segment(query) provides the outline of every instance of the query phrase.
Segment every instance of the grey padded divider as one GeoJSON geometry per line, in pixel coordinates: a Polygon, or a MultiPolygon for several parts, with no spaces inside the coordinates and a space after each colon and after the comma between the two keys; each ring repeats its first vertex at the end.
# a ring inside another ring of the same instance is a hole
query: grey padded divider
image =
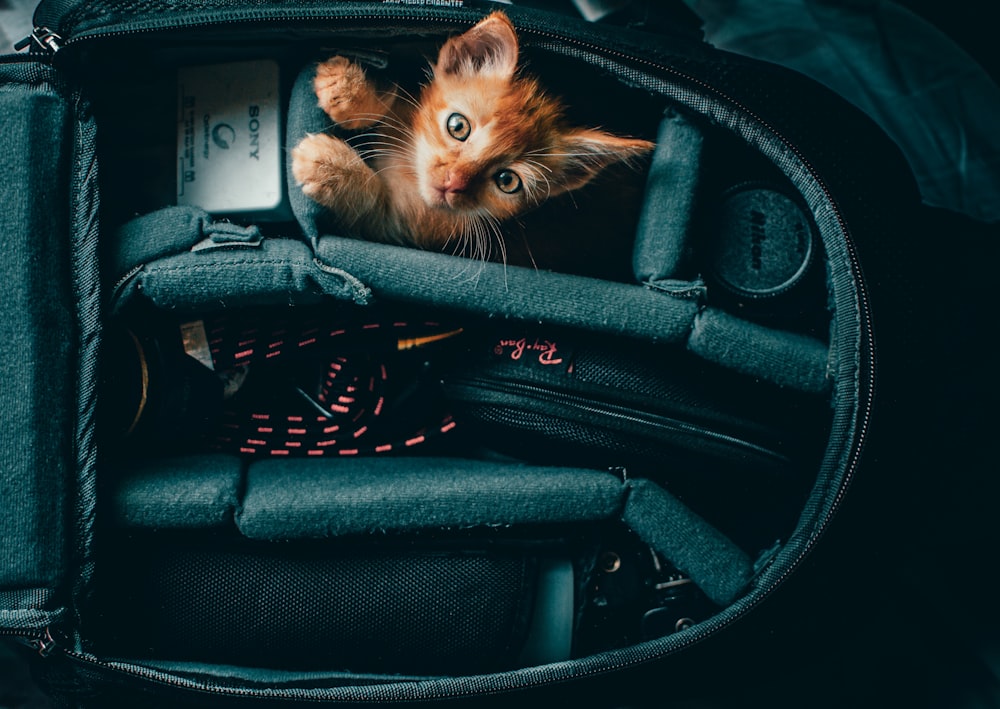
{"type": "Polygon", "coordinates": [[[326,296],[365,304],[375,295],[429,307],[460,310],[483,316],[574,327],[684,346],[701,357],[752,376],[803,391],[821,393],[828,390],[828,347],[816,339],[759,326],[712,308],[704,308],[688,291],[664,292],[659,289],[465,259],[408,248],[331,236],[320,237],[314,250],[298,239],[261,238],[255,229],[214,221],[197,209],[168,209],[138,219],[119,230],[119,242],[135,259],[144,247],[157,252],[155,234],[170,233],[173,245],[192,245],[192,249],[154,259],[142,266],[119,290],[117,306],[139,290],[156,305],[166,308],[205,308],[316,303],[326,296]]]}
{"type": "Polygon", "coordinates": [[[257,227],[236,225],[224,220],[214,220],[207,212],[193,207],[176,207],[163,209],[134,219],[119,228],[113,239],[114,253],[105,256],[112,268],[112,277],[120,280],[115,286],[113,307],[120,308],[139,290],[156,305],[167,308],[187,308],[316,303],[325,295],[361,303],[368,302],[371,293],[366,286],[344,271],[318,263],[308,245],[298,239],[263,238],[257,227]]]}
{"type": "Polygon", "coordinates": [[[494,317],[511,318],[534,322],[575,326],[607,333],[622,334],[665,342],[683,343],[687,338],[699,304],[695,300],[672,296],[634,285],[477,261],[390,245],[326,236],[318,240],[317,255],[322,262],[348,270],[380,296],[438,307],[455,308],[494,317]]]}
{"type": "Polygon", "coordinates": [[[252,306],[257,305],[302,305],[320,303],[325,296],[365,304],[372,295],[367,287],[347,272],[318,263],[308,245],[300,240],[271,238],[249,243],[240,241],[228,244],[220,240],[203,249],[179,253],[148,263],[139,270],[118,290],[115,305],[119,307],[139,291],[155,305],[170,309],[187,309],[252,306]]]}
{"type": "Polygon", "coordinates": [[[118,240],[127,256],[121,261],[141,260],[144,248],[155,254],[158,234],[168,233],[173,246],[197,248],[149,260],[118,293],[120,302],[139,290],[156,305],[167,308],[186,308],[317,302],[324,295],[365,304],[370,298],[369,284],[376,286],[378,295],[425,305],[456,308],[486,315],[577,326],[677,343],[686,341],[698,304],[684,297],[670,297],[631,285],[474,261],[402,247],[335,237],[321,237],[315,254],[306,243],[293,239],[254,239],[254,230],[211,220],[203,211],[177,208],[164,210],[134,220],[120,230],[118,240]]]}
{"type": "Polygon", "coordinates": [[[259,541],[317,540],[357,536],[545,524],[564,524],[623,521],[645,541],[685,572],[714,602],[728,604],[746,584],[753,567],[747,555],[702,518],[656,484],[640,479],[625,481],[606,471],[451,458],[411,458],[265,459],[246,464],[237,457],[224,455],[194,455],[159,459],[116,473],[110,513],[116,525],[129,529],[184,530],[238,530],[246,538],[259,541]]]}
{"type": "Polygon", "coordinates": [[[117,480],[112,497],[111,510],[116,524],[126,527],[175,530],[186,529],[232,529],[235,510],[239,506],[243,488],[243,461],[233,456],[218,454],[148,459],[141,468],[110,472],[117,480]]]}
{"type": "Polygon", "coordinates": [[[241,532],[250,539],[267,540],[335,537],[344,535],[525,524],[583,522],[613,519],[621,512],[625,490],[620,479],[603,471],[523,465],[445,458],[370,458],[338,460],[263,460],[250,466],[244,500],[236,519],[241,532]]]}
{"type": "Polygon", "coordinates": [[[14,64],[0,65],[0,126],[6,143],[0,154],[0,233],[4,242],[0,255],[3,294],[0,300],[0,481],[0,628],[39,628],[54,623],[64,600],[53,595],[65,578],[67,555],[71,541],[70,484],[74,462],[74,432],[77,416],[78,328],[74,320],[76,296],[71,268],[74,242],[80,235],[71,222],[71,205],[79,205],[70,188],[73,169],[92,158],[89,147],[76,131],[71,97],[49,66],[14,64]]]}
{"type": "Polygon", "coordinates": [[[260,231],[257,227],[243,227],[226,221],[215,221],[205,210],[188,206],[177,206],[155,211],[127,222],[118,229],[105,247],[105,269],[110,278],[119,279],[135,267],[190,249],[205,240],[235,244],[241,241],[249,245],[261,238],[260,231]]]}
{"type": "Polygon", "coordinates": [[[826,344],[809,336],[777,330],[743,320],[721,310],[713,308],[706,308],[697,315],[687,349],[703,358],[750,376],[808,393],[823,394],[831,389],[831,380],[829,368],[830,352],[826,344]]]}
{"type": "Polygon", "coordinates": [[[715,603],[724,606],[735,600],[746,587],[753,574],[753,564],[748,555],[722,534],[659,485],[647,479],[635,479],[628,482],[630,490],[622,519],[637,535],[681,570],[689,575],[693,582],[715,603]]]}
{"type": "Polygon", "coordinates": [[[702,132],[681,114],[672,109],[667,109],[660,123],[656,145],[646,183],[645,195],[637,229],[633,258],[633,270],[638,281],[655,287],[665,282],[670,289],[676,288],[682,261],[688,249],[688,236],[701,167],[702,132]]]}

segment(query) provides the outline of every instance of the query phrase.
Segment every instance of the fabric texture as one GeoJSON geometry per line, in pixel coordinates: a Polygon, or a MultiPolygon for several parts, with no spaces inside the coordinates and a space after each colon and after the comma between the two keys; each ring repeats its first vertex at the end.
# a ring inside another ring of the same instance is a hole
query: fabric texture
{"type": "Polygon", "coordinates": [[[688,249],[693,207],[701,169],[702,133],[681,114],[669,109],[662,120],[646,185],[646,192],[637,232],[633,263],[636,278],[643,283],[655,284],[680,277],[681,262],[688,249]]]}
{"type": "Polygon", "coordinates": [[[68,479],[76,408],[75,402],[73,297],[70,290],[69,160],[73,125],[68,96],[63,95],[52,73],[42,67],[27,68],[0,64],[0,124],[7,146],[0,156],[0,229],[5,247],[0,252],[0,275],[4,280],[3,313],[0,323],[0,498],[3,502],[0,531],[4,552],[0,557],[0,588],[51,587],[64,571],[69,499],[68,479]]]}
{"type": "Polygon", "coordinates": [[[751,560],[743,551],[662,487],[648,480],[634,480],[629,483],[630,492],[623,516],[624,521],[645,541],[691,577],[692,581],[714,602],[722,606],[732,603],[746,587],[752,577],[753,567],[751,560]]]}
{"type": "Polygon", "coordinates": [[[243,535],[255,539],[325,538],[365,533],[524,524],[581,522],[613,518],[621,508],[623,489],[620,480],[607,473],[570,468],[564,469],[489,463],[484,461],[426,458],[383,459],[361,458],[345,462],[297,461],[262,461],[250,467],[244,502],[236,521],[243,535]]]}

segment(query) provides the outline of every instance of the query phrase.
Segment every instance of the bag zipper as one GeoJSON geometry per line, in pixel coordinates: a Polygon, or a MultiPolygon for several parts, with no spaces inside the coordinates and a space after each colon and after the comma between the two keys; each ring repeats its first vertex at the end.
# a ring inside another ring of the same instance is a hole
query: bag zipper
{"type": "Polygon", "coordinates": [[[0,637],[8,637],[20,641],[36,650],[40,656],[47,657],[53,653],[59,646],[50,627],[46,627],[37,631],[24,630],[0,629],[0,637]]]}
{"type": "MultiPolygon", "coordinates": [[[[813,165],[796,148],[792,142],[748,106],[709,83],[676,68],[641,55],[638,45],[633,52],[605,47],[546,27],[517,24],[518,31],[570,46],[599,57],[614,58],[706,91],[767,129],[783,145],[796,155],[809,175],[821,189],[842,232],[855,283],[861,336],[857,424],[844,465],[844,474],[826,512],[817,521],[801,549],[779,577],[759,590],[758,597],[765,597],[784,582],[813,549],[841,505],[856,472],[872,418],[876,357],[870,300],[862,280],[860,262],[844,218],[831,192],[813,165]]],[[[75,44],[98,39],[136,35],[157,30],[179,30],[247,23],[350,20],[356,22],[394,20],[419,25],[433,24],[462,26],[472,19],[466,7],[463,11],[418,6],[350,8],[338,13],[280,10],[240,11],[239,4],[214,16],[197,15],[186,22],[184,16],[98,28],[64,36],[52,29],[69,9],[79,4],[70,0],[40,4],[34,18],[52,20],[38,25],[31,35],[17,43],[18,51],[30,46],[51,58],[75,44]]],[[[63,648],[64,653],[90,664],[167,684],[215,693],[245,696],[275,696],[274,692],[239,691],[182,679],[130,663],[102,661],[63,648]]],[[[664,648],[655,656],[662,656],[694,644],[736,621],[756,604],[742,604],[725,618],[716,616],[696,626],[691,632],[668,636],[670,648],[664,648]]],[[[652,659],[636,647],[619,649],[621,661],[597,668],[578,669],[573,676],[583,677],[629,667],[652,659]]],[[[409,693],[394,692],[391,685],[370,685],[371,696],[354,700],[382,701],[393,698],[415,698],[409,693]]],[[[516,685],[537,686],[565,680],[565,672],[543,672],[516,685]]],[[[321,699],[344,698],[335,691],[287,690],[281,696],[321,699]]],[[[462,691],[430,693],[427,698],[446,698],[466,695],[462,691]]],[[[45,637],[32,639],[49,653],[57,647],[45,637]]]]}
{"type": "Polygon", "coordinates": [[[30,45],[47,54],[54,54],[62,48],[62,38],[56,33],[44,26],[39,26],[34,28],[33,32],[27,37],[14,44],[15,51],[22,51],[30,45]]]}
{"type": "MultiPolygon", "coordinates": [[[[553,406],[554,413],[569,408],[598,420],[605,418],[628,425],[636,432],[648,437],[651,430],[664,434],[682,434],[691,436],[765,459],[772,463],[785,464],[790,462],[787,457],[772,449],[735,436],[663,415],[642,411],[605,401],[601,401],[536,385],[509,381],[499,381],[475,376],[446,382],[447,389],[461,393],[481,394],[484,389],[508,398],[511,404],[523,404],[527,399],[532,405],[529,409],[534,413],[545,413],[536,406],[539,402],[553,406]]],[[[479,401],[468,397],[464,400],[488,406],[496,402],[479,401]]]]}
{"type": "MultiPolygon", "coordinates": [[[[127,22],[113,21],[106,25],[76,31],[71,27],[63,26],[70,11],[82,4],[79,0],[48,0],[39,4],[33,17],[34,27],[32,34],[16,43],[15,48],[20,51],[28,47],[52,56],[64,48],[86,41],[136,35],[164,30],[172,31],[238,24],[256,24],[273,28],[277,23],[285,25],[306,21],[397,22],[415,26],[421,24],[452,25],[456,30],[471,24],[489,11],[498,9],[494,3],[463,0],[418,0],[398,2],[335,2],[330,5],[315,7],[300,3],[290,7],[276,3],[271,7],[248,9],[247,4],[239,1],[176,12],[168,16],[148,10],[127,22]]],[[[608,48],[553,31],[546,18],[521,15],[518,30],[584,46],[597,53],[608,54],[608,48]]],[[[669,37],[692,47],[705,47],[704,43],[693,39],[689,33],[678,31],[670,34],[660,33],[660,37],[669,37]]],[[[636,44],[633,55],[620,55],[639,57],[644,48],[636,44]]],[[[614,32],[620,28],[600,26],[602,32],[614,32]]]]}
{"type": "Polygon", "coordinates": [[[114,23],[77,32],[60,26],[66,13],[79,3],[65,2],[52,5],[42,2],[34,16],[35,27],[32,33],[15,44],[14,48],[20,52],[26,48],[52,56],[66,48],[85,42],[142,34],[164,30],[174,31],[242,24],[256,24],[273,27],[276,22],[284,24],[306,21],[318,22],[339,20],[360,22],[392,20],[417,24],[421,23],[450,24],[458,27],[470,21],[468,9],[464,11],[424,8],[424,13],[417,14],[417,8],[404,4],[400,7],[369,6],[364,8],[345,8],[340,11],[332,11],[328,6],[311,10],[300,6],[294,10],[284,9],[278,4],[271,8],[248,10],[244,3],[235,3],[227,8],[215,7],[187,13],[178,13],[169,17],[155,16],[134,19],[127,23],[114,23]]]}

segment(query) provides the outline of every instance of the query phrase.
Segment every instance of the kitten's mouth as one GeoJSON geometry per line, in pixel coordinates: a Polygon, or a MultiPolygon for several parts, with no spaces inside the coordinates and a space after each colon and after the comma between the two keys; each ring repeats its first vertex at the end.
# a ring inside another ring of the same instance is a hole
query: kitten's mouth
{"type": "Polygon", "coordinates": [[[466,196],[466,191],[450,190],[440,187],[435,187],[430,202],[431,206],[451,211],[462,211],[466,196]]]}

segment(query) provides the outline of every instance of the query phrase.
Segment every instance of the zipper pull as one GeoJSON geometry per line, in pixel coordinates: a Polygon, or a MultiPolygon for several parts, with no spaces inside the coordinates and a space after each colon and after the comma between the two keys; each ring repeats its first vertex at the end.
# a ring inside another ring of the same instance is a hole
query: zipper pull
{"type": "Polygon", "coordinates": [[[48,657],[56,648],[58,643],[53,636],[50,628],[46,627],[43,636],[36,639],[33,644],[38,653],[41,657],[48,657]]]}
{"type": "Polygon", "coordinates": [[[22,51],[30,45],[34,45],[43,52],[47,54],[54,54],[60,50],[62,46],[62,38],[56,33],[45,27],[36,27],[30,36],[26,37],[15,44],[13,48],[17,51],[22,51]]]}
{"type": "Polygon", "coordinates": [[[56,648],[58,643],[53,635],[51,628],[47,627],[44,630],[18,631],[7,629],[0,630],[0,637],[10,637],[25,646],[34,649],[43,657],[49,656],[56,648]]]}

